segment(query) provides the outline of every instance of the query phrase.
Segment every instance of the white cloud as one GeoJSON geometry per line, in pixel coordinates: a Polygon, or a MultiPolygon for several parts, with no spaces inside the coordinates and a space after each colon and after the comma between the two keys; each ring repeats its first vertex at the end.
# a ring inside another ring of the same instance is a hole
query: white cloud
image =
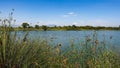
{"type": "Polygon", "coordinates": [[[77,22],[73,22],[73,25],[78,25],[78,23],[77,22]]]}
{"type": "Polygon", "coordinates": [[[68,15],[74,15],[76,13],[72,12],[69,12],[68,15]]]}
{"type": "Polygon", "coordinates": [[[81,20],[77,22],[79,24],[77,25],[84,26],[88,25],[91,26],[116,26],[116,24],[110,21],[109,21],[102,19],[94,19],[92,20],[81,20]]]}
{"type": "Polygon", "coordinates": [[[109,22],[105,20],[99,19],[95,19],[97,20],[92,20],[88,21],[87,25],[88,24],[94,26],[108,26],[109,24],[109,22]]]}
{"type": "Polygon", "coordinates": [[[65,17],[73,17],[78,15],[74,12],[70,12],[66,14],[61,17],[67,18],[65,17]]]}
{"type": "Polygon", "coordinates": [[[70,12],[66,15],[72,16],[76,16],[78,15],[74,12],[70,12]]]}
{"type": "Polygon", "coordinates": [[[64,18],[68,17],[68,15],[63,15],[64,18]]]}

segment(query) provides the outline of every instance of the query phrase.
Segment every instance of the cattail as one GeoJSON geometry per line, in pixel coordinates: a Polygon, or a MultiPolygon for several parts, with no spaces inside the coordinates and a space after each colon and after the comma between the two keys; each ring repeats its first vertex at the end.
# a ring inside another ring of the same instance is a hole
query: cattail
{"type": "Polygon", "coordinates": [[[28,33],[26,33],[23,39],[23,42],[26,42],[27,41],[27,37],[28,33]]]}
{"type": "Polygon", "coordinates": [[[62,45],[60,43],[55,47],[56,53],[57,54],[61,53],[60,52],[60,49],[62,45]]]}
{"type": "Polygon", "coordinates": [[[97,40],[95,40],[95,44],[98,45],[99,43],[99,41],[97,40]]]}
{"type": "Polygon", "coordinates": [[[56,53],[59,54],[60,52],[60,48],[58,47],[56,47],[56,53]]]}
{"type": "Polygon", "coordinates": [[[64,65],[66,65],[68,61],[68,59],[66,57],[63,61],[64,65]]]}
{"type": "Polygon", "coordinates": [[[91,64],[91,60],[88,60],[87,63],[89,66],[91,64]]]}
{"type": "Polygon", "coordinates": [[[87,42],[90,42],[92,40],[89,38],[88,37],[87,42]]]}
{"type": "Polygon", "coordinates": [[[23,39],[23,41],[24,43],[27,39],[25,36],[23,39]]]}
{"type": "Polygon", "coordinates": [[[57,45],[60,47],[63,45],[60,43],[57,45]]]}
{"type": "Polygon", "coordinates": [[[92,41],[91,40],[90,36],[86,36],[87,43],[88,42],[92,41]]]}

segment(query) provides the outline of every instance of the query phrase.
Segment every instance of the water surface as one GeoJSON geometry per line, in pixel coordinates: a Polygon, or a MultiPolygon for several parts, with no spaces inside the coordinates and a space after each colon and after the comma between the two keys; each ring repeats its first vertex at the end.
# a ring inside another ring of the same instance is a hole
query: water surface
{"type": "MultiPolygon", "coordinates": [[[[56,44],[61,43],[63,47],[64,46],[69,46],[73,43],[77,45],[78,45],[82,42],[85,41],[86,36],[91,36],[89,37],[93,38],[93,36],[95,32],[95,31],[89,30],[87,31],[29,31],[29,32],[28,36],[32,39],[44,39],[49,41],[51,45],[58,45],[56,44]]],[[[109,44],[107,45],[111,45],[116,47],[120,47],[120,31],[96,31],[97,39],[100,41],[104,41],[103,40],[107,43],[109,44]]],[[[20,31],[16,33],[18,34],[17,35],[22,37],[23,36],[25,35],[26,31],[20,31]]]]}

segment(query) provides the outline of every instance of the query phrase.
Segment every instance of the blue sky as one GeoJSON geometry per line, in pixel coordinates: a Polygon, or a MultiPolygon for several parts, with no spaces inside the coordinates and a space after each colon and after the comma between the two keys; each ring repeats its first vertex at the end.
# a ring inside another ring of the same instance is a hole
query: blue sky
{"type": "Polygon", "coordinates": [[[81,26],[89,25],[94,26],[119,26],[120,24],[120,0],[0,0],[0,9],[1,13],[0,15],[2,18],[6,18],[13,7],[15,9],[13,17],[17,20],[15,24],[12,25],[21,25],[21,23],[26,22],[30,23],[29,24],[34,26],[35,24],[44,25],[50,25],[52,24],[64,26],[62,25],[73,25],[73,24],[81,26]]]}

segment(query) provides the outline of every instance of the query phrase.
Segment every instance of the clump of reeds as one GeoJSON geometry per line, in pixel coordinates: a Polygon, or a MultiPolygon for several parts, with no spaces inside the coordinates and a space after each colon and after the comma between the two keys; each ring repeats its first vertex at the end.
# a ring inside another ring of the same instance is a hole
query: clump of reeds
{"type": "Polygon", "coordinates": [[[67,54],[64,54],[67,58],[69,62],[67,63],[69,64],[73,66],[71,67],[86,68],[105,68],[103,67],[108,68],[119,68],[120,66],[120,61],[119,54],[118,54],[111,50],[109,44],[108,46],[103,38],[103,41],[100,42],[97,38],[97,32],[95,31],[92,37],[90,36],[86,36],[86,38],[84,42],[83,43],[82,41],[80,45],[74,45],[74,48],[72,43],[72,48],[69,48],[68,52],[67,50],[67,54]]]}
{"type": "Polygon", "coordinates": [[[13,22],[13,18],[12,17],[14,9],[10,14],[8,18],[9,19],[3,19],[3,20],[1,19],[0,23],[2,23],[2,27],[0,27],[1,31],[0,29],[0,68],[31,68],[35,67],[33,68],[39,67],[37,68],[42,67],[47,67],[48,59],[50,55],[50,50],[48,44],[44,41],[37,40],[35,41],[28,39],[27,38],[28,33],[25,34],[23,38],[24,39],[18,39],[17,35],[16,37],[17,31],[11,31],[11,23],[13,22]]]}

